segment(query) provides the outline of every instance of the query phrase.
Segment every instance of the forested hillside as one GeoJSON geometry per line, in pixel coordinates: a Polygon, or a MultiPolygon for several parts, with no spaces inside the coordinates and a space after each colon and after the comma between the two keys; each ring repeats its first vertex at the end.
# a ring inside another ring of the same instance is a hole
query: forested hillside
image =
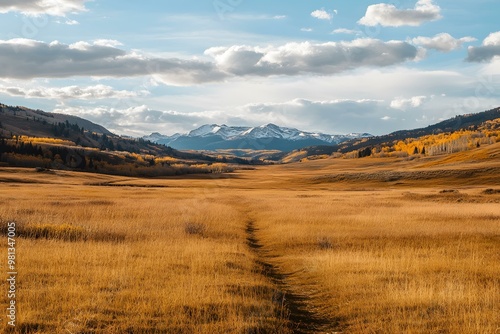
{"type": "Polygon", "coordinates": [[[14,107],[0,104],[0,166],[37,167],[41,170],[46,169],[62,169],[86,171],[119,175],[142,176],[167,176],[194,173],[203,173],[224,172],[232,170],[226,163],[249,164],[248,160],[235,158],[233,159],[213,157],[197,153],[181,152],[167,146],[155,144],[143,139],[135,139],[116,135],[101,126],[77,117],[58,114],[48,113],[23,107],[14,107]]]}

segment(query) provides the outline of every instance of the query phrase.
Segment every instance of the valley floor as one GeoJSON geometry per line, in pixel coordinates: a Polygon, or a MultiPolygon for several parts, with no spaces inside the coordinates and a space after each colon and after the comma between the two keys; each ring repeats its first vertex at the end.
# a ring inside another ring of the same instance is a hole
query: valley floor
{"type": "MultiPolygon", "coordinates": [[[[20,333],[432,333],[496,333],[500,327],[500,254],[500,176],[499,145],[493,145],[487,151],[479,150],[444,158],[400,159],[330,159],[278,166],[271,166],[214,177],[143,179],[58,171],[38,173],[27,169],[0,168],[0,204],[2,272],[7,264],[7,222],[16,222],[17,309],[16,330],[20,333]]],[[[8,286],[6,281],[2,282],[1,312],[6,312],[8,286]]],[[[9,333],[4,314],[0,329],[9,333]]]]}

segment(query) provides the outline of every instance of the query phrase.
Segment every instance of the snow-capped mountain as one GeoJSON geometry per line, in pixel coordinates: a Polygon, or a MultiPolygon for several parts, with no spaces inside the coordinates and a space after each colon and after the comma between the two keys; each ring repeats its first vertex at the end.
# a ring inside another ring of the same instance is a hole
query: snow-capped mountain
{"type": "Polygon", "coordinates": [[[331,135],[327,134],[302,131],[292,128],[282,127],[272,124],[263,125],[259,127],[235,127],[224,125],[210,124],[212,125],[204,125],[186,134],[175,134],[171,136],[167,136],[156,133],[143,137],[145,140],[149,140],[156,143],[167,145],[176,149],[208,150],[223,149],[235,149],[276,150],[289,151],[309,146],[322,145],[334,145],[352,139],[363,137],[370,137],[370,134],[362,133],[364,134],[353,133],[345,135],[331,135]]]}

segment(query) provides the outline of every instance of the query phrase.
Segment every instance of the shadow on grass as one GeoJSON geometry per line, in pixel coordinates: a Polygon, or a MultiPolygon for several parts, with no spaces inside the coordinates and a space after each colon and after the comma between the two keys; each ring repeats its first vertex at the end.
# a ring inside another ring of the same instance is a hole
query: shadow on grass
{"type": "MultiPolygon", "coordinates": [[[[120,233],[109,231],[91,230],[81,226],[70,224],[62,224],[58,225],[54,224],[32,224],[16,223],[16,236],[21,238],[32,239],[52,239],[72,242],[87,241],[110,242],[123,242],[127,239],[125,233],[120,233]]],[[[7,222],[2,222],[0,225],[0,233],[7,235],[8,231],[7,222]]]]}

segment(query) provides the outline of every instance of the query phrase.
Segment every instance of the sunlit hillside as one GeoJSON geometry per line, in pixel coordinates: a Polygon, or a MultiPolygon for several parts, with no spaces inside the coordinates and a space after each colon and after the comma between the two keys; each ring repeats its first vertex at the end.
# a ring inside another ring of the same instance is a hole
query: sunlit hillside
{"type": "Polygon", "coordinates": [[[326,146],[312,147],[281,155],[281,162],[287,163],[303,160],[313,160],[334,157],[340,158],[389,157],[429,156],[444,155],[473,149],[485,145],[490,145],[500,141],[500,108],[475,114],[459,116],[425,128],[405,131],[398,131],[387,135],[350,141],[337,146],[326,146]]]}

